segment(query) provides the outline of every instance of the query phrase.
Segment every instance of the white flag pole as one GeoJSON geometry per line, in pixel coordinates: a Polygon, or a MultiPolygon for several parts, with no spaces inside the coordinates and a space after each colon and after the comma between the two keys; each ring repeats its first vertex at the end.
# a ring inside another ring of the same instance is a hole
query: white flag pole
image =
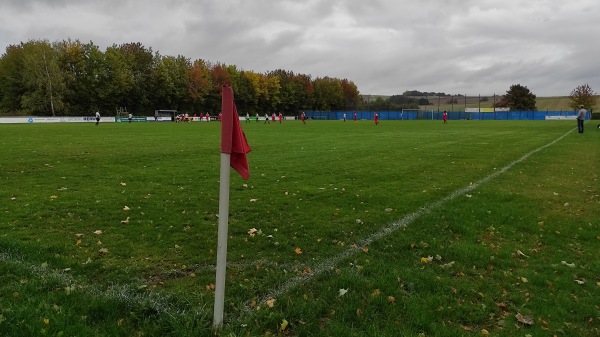
{"type": "Polygon", "coordinates": [[[220,174],[219,212],[218,231],[217,259],[216,272],[215,296],[214,313],[214,318],[213,323],[215,327],[221,327],[223,323],[224,309],[225,286],[226,270],[228,227],[229,198],[230,178],[230,153],[221,153],[220,174]]]}

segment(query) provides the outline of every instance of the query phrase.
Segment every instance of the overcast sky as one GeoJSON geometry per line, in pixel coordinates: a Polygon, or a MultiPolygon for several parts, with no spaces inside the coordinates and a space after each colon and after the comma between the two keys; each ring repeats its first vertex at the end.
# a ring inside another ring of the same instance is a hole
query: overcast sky
{"type": "Polygon", "coordinates": [[[362,94],[394,95],[409,90],[444,92],[450,94],[484,95],[503,94],[514,84],[526,85],[537,96],[566,96],[579,85],[588,83],[594,91],[600,92],[600,1],[594,0],[251,0],[0,0],[0,52],[4,53],[7,46],[34,39],[45,39],[51,42],[70,39],[86,43],[91,41],[103,50],[114,43],[139,42],[163,55],[183,55],[189,58],[235,65],[240,69],[263,73],[279,68],[316,77],[329,76],[353,81],[362,94]]]}

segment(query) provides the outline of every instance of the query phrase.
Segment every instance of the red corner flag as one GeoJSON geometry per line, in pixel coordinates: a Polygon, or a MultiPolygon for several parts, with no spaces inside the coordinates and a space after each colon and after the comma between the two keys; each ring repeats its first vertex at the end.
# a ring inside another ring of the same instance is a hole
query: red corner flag
{"type": "Polygon", "coordinates": [[[231,87],[224,85],[222,89],[222,107],[221,146],[221,153],[226,153],[231,154],[230,165],[233,168],[241,175],[243,179],[248,179],[250,175],[248,162],[246,154],[252,151],[246,140],[245,134],[240,126],[238,113],[235,104],[233,91],[231,87]]]}

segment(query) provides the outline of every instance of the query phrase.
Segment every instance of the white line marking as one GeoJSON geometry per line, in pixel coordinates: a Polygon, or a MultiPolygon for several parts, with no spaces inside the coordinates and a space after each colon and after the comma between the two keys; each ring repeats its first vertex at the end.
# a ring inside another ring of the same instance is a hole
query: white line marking
{"type": "MultiPolygon", "coordinates": [[[[515,165],[522,162],[532,155],[560,141],[574,130],[574,128],[555,140],[534,150],[526,154],[491,174],[468,186],[459,189],[447,196],[437,201],[424,206],[417,211],[409,214],[374,233],[339,254],[332,257],[318,264],[308,273],[293,278],[281,284],[270,292],[260,297],[256,303],[264,303],[267,299],[276,298],[293,288],[306,283],[315,277],[327,271],[332,270],[344,259],[360,251],[373,242],[385,237],[401,228],[405,227],[420,217],[427,214],[449,201],[472,190],[504,173],[510,169],[515,165]]],[[[248,312],[251,301],[248,301],[242,304],[242,310],[248,312]]]]}
{"type": "Polygon", "coordinates": [[[130,284],[124,285],[114,284],[108,285],[105,289],[89,284],[78,283],[74,276],[64,270],[53,269],[49,266],[45,268],[41,266],[25,262],[23,258],[9,250],[4,251],[0,251],[0,262],[10,263],[18,265],[26,269],[33,275],[40,276],[41,283],[48,279],[55,280],[65,286],[65,292],[69,287],[69,291],[84,293],[95,297],[115,300],[136,307],[141,307],[146,306],[152,308],[158,313],[172,316],[192,314],[198,317],[209,314],[205,307],[203,307],[193,310],[188,310],[176,307],[170,297],[158,293],[143,291],[130,284]]]}

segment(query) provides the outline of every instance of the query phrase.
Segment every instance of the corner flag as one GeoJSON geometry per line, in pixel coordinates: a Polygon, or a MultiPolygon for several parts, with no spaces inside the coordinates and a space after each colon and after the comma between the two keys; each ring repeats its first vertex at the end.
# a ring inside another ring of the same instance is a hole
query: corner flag
{"type": "Polygon", "coordinates": [[[219,203],[218,235],[215,292],[214,317],[213,323],[216,328],[222,326],[224,311],[225,284],[226,268],[229,206],[230,166],[234,168],[244,179],[248,179],[250,175],[246,154],[251,151],[244,134],[240,126],[238,113],[235,105],[233,91],[231,87],[223,86],[222,91],[222,110],[221,141],[220,180],[219,203]]]}
{"type": "Polygon", "coordinates": [[[248,179],[250,175],[249,171],[249,167],[246,155],[251,149],[248,144],[244,133],[240,126],[238,113],[236,107],[232,88],[227,86],[223,86],[222,91],[222,110],[221,145],[221,153],[227,153],[231,154],[230,165],[241,175],[243,179],[248,179]]]}

